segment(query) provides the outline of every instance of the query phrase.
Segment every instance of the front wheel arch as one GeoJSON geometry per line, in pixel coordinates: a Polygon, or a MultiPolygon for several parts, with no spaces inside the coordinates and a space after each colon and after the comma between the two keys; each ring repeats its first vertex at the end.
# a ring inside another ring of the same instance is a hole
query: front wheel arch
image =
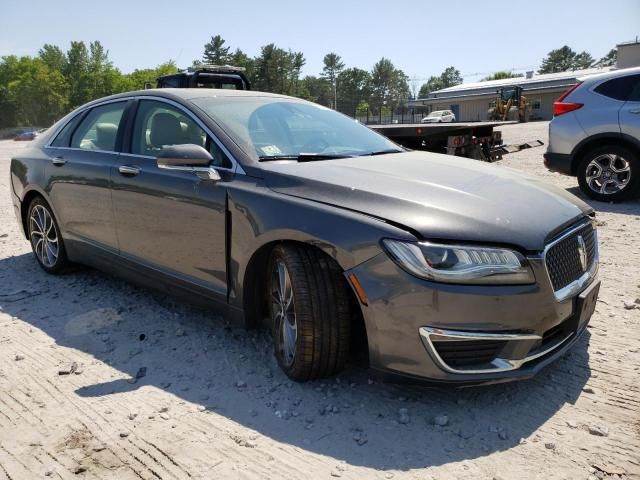
{"type": "MultiPolygon", "coordinates": [[[[262,245],[252,256],[248,263],[243,276],[242,290],[243,294],[243,308],[245,319],[245,325],[249,328],[257,328],[266,326],[266,321],[269,311],[266,299],[262,293],[266,291],[269,259],[274,248],[279,245],[286,244],[296,244],[315,249],[339,266],[341,271],[345,271],[336,259],[317,246],[310,243],[291,240],[277,240],[262,245]]],[[[360,304],[355,293],[346,278],[344,278],[351,303],[351,329],[352,333],[351,356],[368,365],[368,344],[366,328],[360,304]]]]}

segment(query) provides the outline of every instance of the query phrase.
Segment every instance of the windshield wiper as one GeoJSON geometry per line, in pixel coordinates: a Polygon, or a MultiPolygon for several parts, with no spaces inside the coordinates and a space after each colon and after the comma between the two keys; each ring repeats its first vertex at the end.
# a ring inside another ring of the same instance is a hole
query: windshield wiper
{"type": "Polygon", "coordinates": [[[396,153],[401,153],[405,151],[406,150],[390,149],[385,149],[387,150],[372,151],[374,152],[366,153],[358,156],[370,156],[387,154],[396,153]]]}
{"type": "Polygon", "coordinates": [[[348,158],[353,158],[353,155],[337,154],[308,153],[307,153],[303,153],[296,155],[283,155],[261,156],[259,158],[260,161],[290,160],[295,160],[299,162],[303,162],[323,160],[339,159],[348,158]]]}

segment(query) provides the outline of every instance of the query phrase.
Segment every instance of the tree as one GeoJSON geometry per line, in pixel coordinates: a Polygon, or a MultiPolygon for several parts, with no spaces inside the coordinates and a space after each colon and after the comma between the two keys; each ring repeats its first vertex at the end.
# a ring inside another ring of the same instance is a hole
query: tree
{"type": "Polygon", "coordinates": [[[419,94],[419,98],[423,98],[427,97],[429,93],[446,88],[448,88],[462,83],[463,79],[459,71],[454,66],[450,66],[443,71],[440,76],[431,76],[426,83],[422,85],[419,94]]]}
{"type": "Polygon", "coordinates": [[[458,85],[463,83],[463,79],[459,70],[452,66],[446,68],[443,72],[440,77],[444,86],[443,88],[448,88],[453,86],[458,85]]]}
{"type": "Polygon", "coordinates": [[[436,91],[444,88],[443,83],[440,77],[431,76],[426,83],[421,86],[418,96],[420,98],[426,98],[431,91],[436,91]]]}
{"type": "Polygon", "coordinates": [[[224,47],[225,41],[220,35],[211,36],[211,40],[204,45],[204,53],[202,59],[204,63],[218,65],[227,64],[230,57],[229,52],[231,47],[224,47]]]}
{"type": "Polygon", "coordinates": [[[69,85],[69,104],[72,109],[77,107],[89,101],[91,98],[88,86],[89,84],[89,54],[85,43],[81,41],[72,41],[69,49],[67,52],[67,59],[63,73],[69,85]]]}
{"type": "Polygon", "coordinates": [[[0,127],[10,127],[19,125],[40,126],[48,126],[72,109],[93,99],[120,92],[144,88],[146,81],[153,81],[160,76],[176,73],[177,69],[175,63],[171,60],[151,69],[138,69],[127,75],[122,74],[109,59],[108,52],[99,41],[89,42],[89,47],[83,42],[72,42],[66,53],[57,46],[46,44],[40,49],[36,57],[5,56],[0,59],[0,127]]]}
{"type": "Polygon", "coordinates": [[[65,79],[59,71],[49,68],[41,58],[6,56],[0,62],[0,112],[0,127],[5,127],[21,125],[30,126],[48,126],[67,111],[67,85],[65,79]]]}
{"type": "Polygon", "coordinates": [[[48,68],[62,72],[66,67],[66,57],[63,51],[57,46],[46,44],[39,50],[38,55],[39,57],[44,63],[48,68]]]}
{"type": "Polygon", "coordinates": [[[302,79],[301,97],[324,106],[330,106],[333,101],[333,92],[331,86],[327,80],[323,78],[315,76],[307,76],[302,79]]]}
{"type": "Polygon", "coordinates": [[[88,74],[89,82],[89,94],[91,98],[98,98],[116,93],[116,87],[118,84],[118,79],[121,75],[120,71],[114,68],[112,63],[108,57],[108,53],[99,41],[90,42],[89,49],[88,74]]]}
{"type": "Polygon", "coordinates": [[[332,87],[334,100],[333,103],[333,108],[337,110],[337,86],[336,81],[339,74],[344,68],[345,64],[341,61],[341,57],[335,53],[332,52],[325,55],[323,60],[324,66],[321,76],[327,80],[332,87]]]}
{"type": "Polygon", "coordinates": [[[521,74],[516,74],[512,72],[506,71],[499,71],[492,74],[481,79],[480,81],[486,81],[506,79],[523,77],[523,75],[521,74]]]}
{"type": "Polygon", "coordinates": [[[371,95],[371,75],[365,70],[358,68],[348,68],[339,73],[336,80],[339,87],[337,91],[337,103],[339,111],[348,115],[355,115],[358,106],[367,101],[371,95]]]}
{"type": "Polygon", "coordinates": [[[305,63],[304,55],[300,52],[287,51],[278,47],[274,44],[270,44],[262,47],[260,55],[254,59],[255,68],[254,81],[256,90],[271,92],[289,95],[295,95],[300,94],[300,85],[299,78],[301,70],[305,63]]]}
{"type": "Polygon", "coordinates": [[[245,69],[245,74],[252,83],[255,72],[255,61],[240,49],[238,47],[230,57],[230,65],[241,67],[245,69]]]}
{"type": "Polygon", "coordinates": [[[115,92],[121,92],[135,90],[144,89],[147,82],[151,82],[152,85],[155,85],[155,81],[158,77],[177,73],[178,70],[174,61],[170,60],[161,64],[154,68],[140,69],[135,70],[131,73],[126,75],[122,75],[118,82],[114,87],[115,92]]]}
{"type": "Polygon", "coordinates": [[[576,55],[573,62],[572,70],[575,70],[591,68],[595,63],[594,59],[588,52],[584,51],[577,54],[576,55]]]}
{"type": "Polygon", "coordinates": [[[602,67],[611,66],[615,66],[617,62],[617,49],[615,48],[613,49],[612,49],[603,57],[596,63],[596,65],[602,67]]]}
{"type": "Polygon", "coordinates": [[[374,65],[371,73],[372,107],[379,109],[384,107],[393,108],[402,103],[407,101],[409,94],[408,76],[401,70],[396,68],[390,60],[384,57],[374,65]]]}
{"type": "Polygon", "coordinates": [[[560,48],[550,51],[544,59],[538,72],[542,74],[559,72],[589,68],[594,65],[594,60],[592,56],[585,51],[577,53],[568,46],[566,45],[560,48]]]}

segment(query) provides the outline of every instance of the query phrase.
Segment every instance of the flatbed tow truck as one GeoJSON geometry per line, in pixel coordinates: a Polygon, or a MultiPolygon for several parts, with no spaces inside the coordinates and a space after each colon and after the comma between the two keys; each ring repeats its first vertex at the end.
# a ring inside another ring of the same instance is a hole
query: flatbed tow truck
{"type": "Polygon", "coordinates": [[[519,123],[514,121],[485,121],[483,122],[459,122],[447,123],[411,124],[368,125],[370,128],[404,147],[414,150],[424,150],[471,158],[484,161],[491,162],[502,159],[504,155],[525,149],[538,147],[543,145],[543,141],[535,140],[521,144],[507,145],[503,143],[501,131],[493,129],[498,126],[519,123]]]}

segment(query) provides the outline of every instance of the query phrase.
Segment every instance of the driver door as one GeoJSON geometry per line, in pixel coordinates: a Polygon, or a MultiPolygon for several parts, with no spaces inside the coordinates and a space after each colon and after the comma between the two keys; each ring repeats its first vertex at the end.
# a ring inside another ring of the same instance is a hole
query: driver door
{"type": "Polygon", "coordinates": [[[130,153],[122,153],[119,162],[112,173],[113,185],[113,204],[120,255],[179,280],[198,285],[225,298],[227,290],[225,250],[226,198],[226,182],[232,180],[231,162],[217,145],[206,133],[199,122],[185,109],[162,100],[139,100],[131,133],[130,153]],[[156,159],[163,145],[198,144],[208,149],[214,158],[213,166],[219,170],[222,180],[215,182],[200,179],[192,172],[159,169],[156,159]]]}

